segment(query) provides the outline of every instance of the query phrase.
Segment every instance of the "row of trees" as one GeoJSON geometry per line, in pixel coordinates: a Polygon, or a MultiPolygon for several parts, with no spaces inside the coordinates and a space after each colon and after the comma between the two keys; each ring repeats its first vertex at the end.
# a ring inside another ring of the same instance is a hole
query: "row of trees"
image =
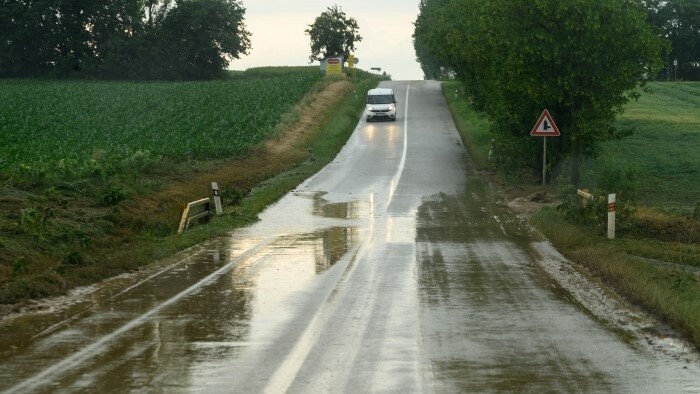
{"type": "Polygon", "coordinates": [[[526,168],[538,173],[541,168],[541,139],[530,138],[529,133],[543,109],[548,108],[563,135],[548,144],[548,161],[555,175],[565,157],[571,158],[570,183],[578,185],[580,178],[579,163],[584,156],[594,156],[599,142],[607,139],[624,137],[628,132],[614,129],[614,120],[628,100],[638,95],[638,88],[661,69],[664,41],[647,21],[648,10],[636,0],[421,0],[419,15],[415,23],[414,41],[417,57],[427,78],[439,77],[446,70],[456,75],[463,83],[475,106],[491,119],[494,135],[493,158],[497,166],[507,174],[519,173],[526,168]]]}
{"type": "Polygon", "coordinates": [[[658,28],[659,32],[670,44],[670,50],[664,58],[664,68],[658,78],[664,80],[691,80],[700,81],[700,1],[696,0],[646,0],[644,4],[648,10],[650,23],[658,28]]]}
{"type": "Polygon", "coordinates": [[[240,58],[250,47],[250,35],[244,24],[245,9],[234,0],[0,0],[0,77],[82,77],[144,79],[206,79],[219,77],[231,60],[240,58]]]}

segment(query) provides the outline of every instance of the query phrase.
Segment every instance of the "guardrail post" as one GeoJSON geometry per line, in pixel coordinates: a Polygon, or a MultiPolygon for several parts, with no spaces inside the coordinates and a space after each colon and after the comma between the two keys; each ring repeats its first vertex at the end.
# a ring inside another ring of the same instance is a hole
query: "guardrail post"
{"type": "Polygon", "coordinates": [[[221,199],[219,193],[219,189],[218,184],[217,182],[213,182],[211,183],[212,191],[212,198],[213,198],[216,211],[217,216],[218,215],[222,214],[222,208],[221,199]]]}

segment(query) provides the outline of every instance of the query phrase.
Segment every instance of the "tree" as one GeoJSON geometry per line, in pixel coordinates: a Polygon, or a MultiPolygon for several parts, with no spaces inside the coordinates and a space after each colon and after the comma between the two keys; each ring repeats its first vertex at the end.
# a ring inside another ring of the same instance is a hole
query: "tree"
{"type": "Polygon", "coordinates": [[[700,3],[696,0],[646,0],[646,6],[649,11],[649,21],[660,30],[659,34],[669,40],[672,48],[665,59],[665,66],[661,78],[667,80],[700,80],[700,3]]]}
{"type": "Polygon", "coordinates": [[[639,96],[638,89],[659,69],[663,43],[646,21],[646,11],[637,1],[621,0],[493,0],[486,2],[475,0],[452,0],[445,4],[434,3],[443,8],[441,15],[452,16],[448,21],[451,30],[435,35],[431,42],[436,48],[433,53],[444,55],[450,68],[455,71],[479,108],[483,109],[491,120],[497,145],[495,149],[497,164],[502,166],[539,168],[537,145],[542,142],[529,137],[529,132],[543,108],[548,108],[563,135],[555,141],[555,149],[548,149],[548,163],[556,164],[565,157],[571,158],[570,182],[577,186],[580,178],[579,164],[582,158],[596,155],[598,143],[603,140],[624,137],[626,133],[614,129],[614,121],[626,102],[639,96]]]}
{"type": "Polygon", "coordinates": [[[246,30],[243,22],[245,9],[237,2],[232,0],[179,0],[175,8],[168,13],[164,19],[159,33],[165,50],[167,65],[172,73],[171,77],[179,79],[209,79],[219,77],[232,59],[238,59],[242,54],[246,54],[250,46],[250,33],[246,30]]]}
{"type": "Polygon", "coordinates": [[[444,36],[449,31],[455,31],[452,26],[451,22],[458,22],[443,13],[448,9],[449,0],[421,0],[419,7],[419,16],[414,24],[415,30],[413,36],[414,46],[417,60],[421,66],[425,79],[441,79],[445,65],[450,63],[449,56],[441,51],[441,49],[446,49],[446,46],[434,43],[440,40],[440,36],[444,36]]]}
{"type": "Polygon", "coordinates": [[[339,6],[335,5],[323,12],[316,18],[314,23],[308,26],[304,33],[310,36],[311,44],[311,54],[309,58],[311,62],[322,60],[329,56],[343,55],[346,60],[354,50],[355,43],[359,42],[363,39],[359,34],[359,28],[355,18],[348,18],[339,6]]]}
{"type": "Polygon", "coordinates": [[[34,76],[157,79],[208,79],[220,76],[231,60],[238,58],[250,48],[250,34],[243,23],[244,8],[234,0],[0,0],[0,77],[29,77],[34,76]]]}

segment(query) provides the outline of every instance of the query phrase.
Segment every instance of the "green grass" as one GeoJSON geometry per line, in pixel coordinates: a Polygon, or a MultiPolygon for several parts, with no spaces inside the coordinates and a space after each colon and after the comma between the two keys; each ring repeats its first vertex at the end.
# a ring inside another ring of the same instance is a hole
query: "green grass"
{"type": "Polygon", "coordinates": [[[630,169],[636,174],[636,198],[644,204],[665,209],[675,209],[687,212],[692,210],[700,200],[700,82],[680,82],[676,83],[650,83],[651,93],[642,93],[641,99],[629,103],[624,113],[617,122],[618,127],[624,129],[634,128],[635,135],[619,141],[608,141],[601,145],[600,159],[586,161],[583,167],[582,183],[593,190],[601,180],[601,174],[605,168],[621,172],[630,169]]]}
{"type": "Polygon", "coordinates": [[[475,112],[468,101],[464,99],[464,94],[459,82],[455,81],[442,82],[442,88],[457,127],[474,162],[480,168],[485,168],[489,166],[488,161],[488,157],[492,136],[489,130],[489,123],[482,114],[475,112]]]}
{"type": "MultiPolygon", "coordinates": [[[[599,158],[587,160],[583,163],[581,186],[593,190],[626,172],[632,175],[634,196],[640,203],[665,210],[691,212],[700,201],[700,82],[680,82],[676,83],[650,83],[651,92],[643,92],[640,100],[629,102],[617,123],[619,129],[635,129],[634,135],[619,141],[608,141],[601,144],[599,158]]],[[[489,125],[483,116],[475,112],[461,95],[455,100],[454,91],[461,91],[458,81],[443,82],[443,90],[458,127],[476,164],[482,168],[488,167],[488,153],[492,136],[488,129],[489,125]]]]}
{"type": "MultiPolygon", "coordinates": [[[[631,248],[640,247],[633,242],[622,240],[608,241],[602,236],[591,232],[587,229],[565,222],[551,209],[541,209],[532,219],[532,223],[569,259],[595,273],[622,294],[669,323],[685,335],[700,349],[700,280],[696,274],[657,262],[641,259],[629,254],[631,248]]],[[[667,249],[663,245],[655,244],[656,248],[667,249]]]]}

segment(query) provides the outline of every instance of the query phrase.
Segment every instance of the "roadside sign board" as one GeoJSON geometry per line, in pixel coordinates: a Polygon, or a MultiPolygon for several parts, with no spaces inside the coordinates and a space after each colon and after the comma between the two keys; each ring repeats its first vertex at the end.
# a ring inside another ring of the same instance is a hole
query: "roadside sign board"
{"type": "Polygon", "coordinates": [[[547,154],[547,141],[546,137],[556,137],[561,135],[557,127],[547,109],[544,110],[530,133],[531,136],[539,137],[543,137],[543,153],[542,176],[543,187],[546,186],[547,154]]]}
{"type": "Polygon", "coordinates": [[[343,61],[342,57],[332,57],[327,59],[326,60],[326,75],[336,74],[340,74],[342,73],[342,69],[343,61]]]}
{"type": "Polygon", "coordinates": [[[540,136],[544,137],[559,136],[561,135],[557,127],[547,109],[545,109],[542,113],[539,119],[533,128],[530,134],[532,136],[540,136]]]}

